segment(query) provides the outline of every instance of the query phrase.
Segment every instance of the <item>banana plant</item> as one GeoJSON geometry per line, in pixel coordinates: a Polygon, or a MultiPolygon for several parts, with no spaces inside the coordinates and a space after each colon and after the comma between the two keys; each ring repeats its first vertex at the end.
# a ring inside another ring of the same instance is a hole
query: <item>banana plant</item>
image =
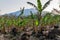
{"type": "Polygon", "coordinates": [[[53,25],[53,26],[57,24],[59,24],[60,20],[60,15],[54,15],[54,16],[50,14],[52,13],[49,14],[47,13],[42,19],[42,24],[47,25],[53,25]]]}
{"type": "MultiPolygon", "coordinates": [[[[17,25],[20,26],[20,23],[24,23],[22,22],[24,21],[21,22],[20,19],[24,20],[20,17],[23,15],[24,11],[24,6],[23,9],[20,10],[21,13],[19,15],[17,19],[18,19],[17,25]]],[[[21,25],[22,25],[23,24],[21,24],[21,25]]]]}
{"type": "Polygon", "coordinates": [[[20,27],[24,28],[28,21],[27,19],[24,19],[17,22],[18,27],[20,27]]]}
{"type": "Polygon", "coordinates": [[[32,12],[33,11],[30,11],[31,14],[31,18],[33,22],[33,28],[34,26],[34,16],[32,12]]]}
{"type": "Polygon", "coordinates": [[[52,17],[51,13],[47,13],[41,20],[41,27],[43,25],[44,26],[49,25],[51,21],[53,16],[52,17]]]}
{"type": "Polygon", "coordinates": [[[2,28],[2,33],[5,33],[5,25],[4,27],[5,22],[5,18],[3,16],[0,21],[2,23],[0,24],[2,28]]]}
{"type": "Polygon", "coordinates": [[[56,24],[58,24],[60,21],[60,15],[56,15],[53,17],[56,24]]]}
{"type": "Polygon", "coordinates": [[[38,12],[38,20],[40,24],[40,19],[43,17],[41,15],[43,10],[49,5],[52,0],[47,1],[42,8],[41,0],[37,0],[37,6],[34,4],[30,2],[26,2],[29,4],[36,8],[36,9],[38,12]]]}
{"type": "Polygon", "coordinates": [[[34,23],[36,27],[37,26],[39,25],[39,22],[37,18],[39,18],[31,12],[31,19],[33,19],[33,25],[34,23]]]}
{"type": "Polygon", "coordinates": [[[24,6],[23,9],[20,10],[21,13],[19,14],[18,18],[20,18],[24,13],[24,6]]]}

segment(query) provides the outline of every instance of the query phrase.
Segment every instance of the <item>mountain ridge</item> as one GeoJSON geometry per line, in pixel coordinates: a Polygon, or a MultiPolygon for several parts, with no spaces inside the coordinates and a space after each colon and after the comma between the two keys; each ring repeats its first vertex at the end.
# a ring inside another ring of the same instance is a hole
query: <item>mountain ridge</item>
{"type": "MultiPolygon", "coordinates": [[[[30,11],[32,11],[33,14],[36,14],[37,12],[37,10],[33,8],[29,9],[24,9],[24,13],[23,16],[27,16],[30,15],[30,11]]],[[[19,15],[21,12],[22,11],[18,10],[17,11],[5,14],[3,15],[6,15],[11,16],[9,15],[19,16],[19,15]]],[[[43,11],[42,14],[43,17],[47,12],[48,11],[43,11]]]]}

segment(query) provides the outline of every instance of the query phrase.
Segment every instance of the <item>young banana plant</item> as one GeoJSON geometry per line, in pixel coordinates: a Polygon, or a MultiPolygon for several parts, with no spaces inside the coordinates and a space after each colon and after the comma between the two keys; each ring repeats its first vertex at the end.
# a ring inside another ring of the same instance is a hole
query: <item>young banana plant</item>
{"type": "Polygon", "coordinates": [[[30,11],[31,15],[32,23],[33,21],[33,27],[35,31],[35,29],[34,20],[35,22],[34,18],[35,18],[32,12],[33,11],[30,11]]]}
{"type": "Polygon", "coordinates": [[[34,26],[34,16],[32,12],[33,11],[30,11],[31,14],[31,18],[33,22],[33,28],[34,26]]]}
{"type": "Polygon", "coordinates": [[[40,20],[42,16],[41,15],[43,10],[49,5],[52,0],[47,1],[42,8],[41,0],[37,0],[37,6],[34,4],[30,2],[26,2],[29,4],[36,8],[36,9],[38,12],[38,20],[40,24],[40,20]]]}
{"type": "Polygon", "coordinates": [[[23,20],[22,16],[24,13],[24,6],[23,9],[20,10],[20,13],[18,17],[18,22],[15,24],[19,27],[22,26],[24,22],[25,21],[20,21],[22,20],[23,20]],[[20,20],[20,19],[21,19],[21,20],[20,20]]]}
{"type": "Polygon", "coordinates": [[[50,25],[51,21],[52,23],[53,15],[52,17],[51,13],[47,13],[41,20],[43,25],[46,25],[44,26],[49,25],[50,25]]]}
{"type": "Polygon", "coordinates": [[[60,20],[60,15],[55,15],[53,18],[55,22],[55,24],[59,24],[60,20]]]}
{"type": "Polygon", "coordinates": [[[22,10],[19,11],[21,12],[19,16],[18,15],[18,19],[20,17],[21,19],[21,17],[24,13],[24,6],[22,10]]]}

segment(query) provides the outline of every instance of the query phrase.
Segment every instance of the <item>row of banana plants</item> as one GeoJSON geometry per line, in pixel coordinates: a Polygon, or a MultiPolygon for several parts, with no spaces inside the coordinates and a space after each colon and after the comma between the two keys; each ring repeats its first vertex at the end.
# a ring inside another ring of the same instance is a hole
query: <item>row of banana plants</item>
{"type": "Polygon", "coordinates": [[[60,15],[52,15],[52,13],[48,13],[44,16],[41,18],[40,17],[40,22],[39,24],[38,17],[31,12],[30,11],[31,14],[28,18],[28,16],[22,19],[20,17],[14,18],[8,18],[8,16],[6,17],[2,17],[4,16],[0,17],[0,29],[4,28],[5,27],[23,27],[23,28],[27,26],[28,24],[29,26],[30,27],[36,27],[41,26],[39,27],[50,25],[48,26],[53,25],[55,25],[60,23],[60,15]]]}
{"type": "Polygon", "coordinates": [[[52,13],[48,13],[44,16],[41,16],[43,10],[49,5],[52,0],[50,0],[44,4],[44,6],[42,8],[41,0],[37,0],[37,6],[34,4],[30,2],[26,2],[29,4],[35,7],[37,11],[37,14],[36,15],[32,13],[32,11],[29,12],[32,14],[26,17],[24,17],[22,16],[24,12],[24,7],[21,11],[20,9],[21,12],[19,16],[18,17],[12,16],[11,17],[7,16],[1,16],[0,19],[0,29],[7,27],[9,28],[10,27],[23,27],[23,28],[27,26],[28,24],[28,27],[32,27],[36,29],[37,32],[38,26],[41,26],[39,27],[50,25],[48,26],[53,25],[54,25],[58,24],[56,25],[60,24],[60,15],[52,15],[52,13]]]}

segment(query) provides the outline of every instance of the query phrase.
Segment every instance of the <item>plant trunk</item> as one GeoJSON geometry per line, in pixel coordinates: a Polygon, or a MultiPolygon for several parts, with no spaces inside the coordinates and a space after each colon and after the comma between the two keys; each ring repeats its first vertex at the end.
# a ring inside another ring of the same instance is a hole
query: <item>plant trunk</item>
{"type": "Polygon", "coordinates": [[[42,15],[41,17],[41,13],[40,11],[38,15],[38,19],[39,25],[37,26],[41,26],[41,21],[42,15]]]}

